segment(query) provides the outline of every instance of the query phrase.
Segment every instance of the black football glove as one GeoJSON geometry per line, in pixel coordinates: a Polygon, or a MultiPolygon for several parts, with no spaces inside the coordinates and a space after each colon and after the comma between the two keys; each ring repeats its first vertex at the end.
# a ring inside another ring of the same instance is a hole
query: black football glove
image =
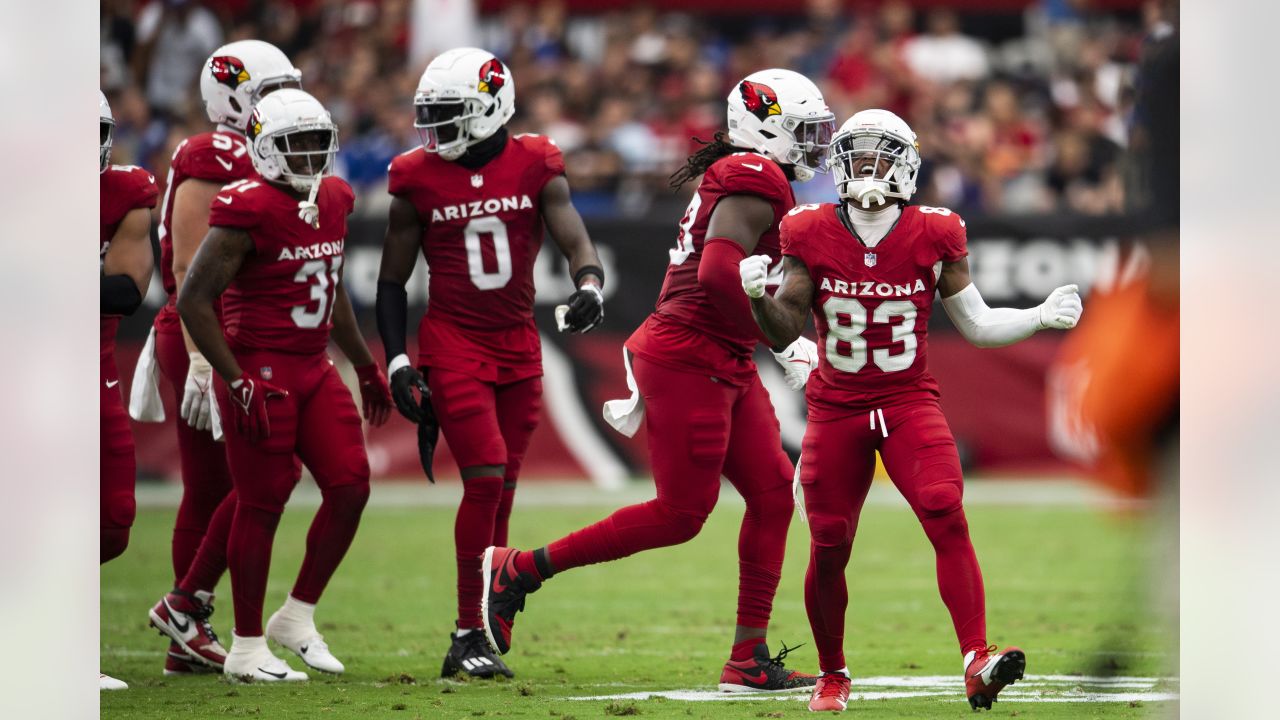
{"type": "Polygon", "coordinates": [[[585,284],[571,295],[567,303],[569,310],[565,317],[565,321],[567,328],[576,333],[584,333],[588,332],[600,323],[604,316],[603,297],[600,289],[595,284],[585,284]]]}
{"type": "Polygon", "coordinates": [[[439,425],[428,394],[422,394],[420,409],[423,418],[418,425],[418,450],[421,464],[430,482],[434,485],[435,481],[433,470],[433,458],[439,435],[439,425]]]}
{"type": "Polygon", "coordinates": [[[421,405],[418,398],[413,395],[416,387],[424,403],[430,396],[430,392],[424,379],[417,369],[411,366],[406,366],[397,370],[390,378],[391,393],[398,411],[406,418],[412,422],[419,424],[423,422],[424,418],[421,405]]]}

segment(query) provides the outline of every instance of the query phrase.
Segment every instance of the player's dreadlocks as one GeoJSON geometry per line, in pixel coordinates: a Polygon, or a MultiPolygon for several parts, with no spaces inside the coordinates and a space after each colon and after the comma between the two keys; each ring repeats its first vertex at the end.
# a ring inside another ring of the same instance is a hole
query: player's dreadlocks
{"type": "Polygon", "coordinates": [[[699,138],[692,138],[703,146],[687,158],[685,165],[670,176],[670,186],[674,189],[679,189],[682,185],[704,173],[712,164],[721,158],[742,150],[726,142],[726,132],[719,131],[714,134],[712,141],[705,141],[699,138]]]}

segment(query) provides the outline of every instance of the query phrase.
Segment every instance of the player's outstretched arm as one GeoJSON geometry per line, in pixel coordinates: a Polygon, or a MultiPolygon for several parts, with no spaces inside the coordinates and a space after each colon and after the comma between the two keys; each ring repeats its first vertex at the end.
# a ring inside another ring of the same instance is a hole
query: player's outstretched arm
{"type": "Polygon", "coordinates": [[[944,263],[938,282],[938,288],[944,309],[962,335],[975,346],[984,348],[1005,346],[1023,340],[1042,329],[1071,329],[1077,324],[1083,310],[1077,285],[1069,285],[1056,288],[1041,305],[1029,309],[993,308],[987,306],[976,286],[971,281],[967,258],[962,258],[956,262],[944,263]]]}
{"type": "Polygon", "coordinates": [[[430,396],[424,379],[407,356],[406,328],[408,308],[405,286],[411,276],[419,254],[423,228],[417,210],[411,202],[403,197],[393,196],[390,208],[388,226],[385,237],[376,296],[376,314],[379,333],[384,345],[393,399],[399,412],[413,423],[421,423],[424,418],[420,400],[414,396],[415,388],[423,398],[430,396]]]}
{"type": "Polygon", "coordinates": [[[812,305],[815,288],[807,266],[798,257],[784,255],[783,278],[778,291],[771,297],[764,291],[768,265],[768,256],[752,256],[741,261],[739,270],[742,287],[748,297],[752,314],[761,331],[775,349],[788,347],[798,339],[803,331],[807,314],[812,305]]]}
{"type": "Polygon", "coordinates": [[[227,383],[235,382],[243,373],[226,341],[214,309],[214,302],[227,288],[238,272],[244,259],[255,247],[248,232],[224,227],[212,227],[189,266],[185,282],[178,293],[177,307],[182,321],[200,352],[208,359],[212,366],[227,383]]]}
{"type": "Polygon", "coordinates": [[[335,291],[335,301],[331,337],[354,367],[358,378],[364,416],[373,426],[382,426],[389,418],[392,405],[392,399],[387,379],[374,359],[360,331],[344,281],[340,280],[335,291]]]}
{"type": "Polygon", "coordinates": [[[565,176],[557,176],[548,181],[540,193],[540,203],[545,224],[555,243],[568,261],[575,288],[567,303],[568,311],[564,317],[567,328],[578,333],[588,332],[602,321],[604,314],[602,289],[604,280],[604,273],[596,249],[589,236],[584,223],[571,201],[570,187],[565,176]]]}
{"type": "Polygon", "coordinates": [[[151,214],[149,208],[135,208],[128,213],[117,228],[103,261],[100,276],[100,313],[111,315],[130,315],[140,307],[151,277],[154,261],[149,237],[151,214]]]}
{"type": "MultiPolygon", "coordinates": [[[[754,251],[761,235],[768,231],[775,219],[772,206],[762,198],[750,195],[731,195],[719,200],[709,220],[698,270],[698,280],[709,300],[723,317],[744,332],[756,335],[760,334],[750,308],[739,289],[738,263],[754,251]]],[[[774,344],[771,339],[770,343],[775,349],[786,346],[774,344]]]]}

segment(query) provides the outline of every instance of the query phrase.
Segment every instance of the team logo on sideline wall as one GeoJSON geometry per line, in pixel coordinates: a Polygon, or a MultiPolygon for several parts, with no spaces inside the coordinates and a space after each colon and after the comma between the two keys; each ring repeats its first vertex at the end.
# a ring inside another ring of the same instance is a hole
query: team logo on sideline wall
{"type": "Polygon", "coordinates": [[[481,66],[479,73],[479,82],[477,88],[480,92],[484,92],[496,96],[499,90],[505,86],[506,81],[505,66],[496,58],[492,58],[481,66]]]}
{"type": "Polygon", "coordinates": [[[764,84],[751,81],[743,81],[739,87],[743,102],[747,110],[756,116],[759,120],[763,121],[769,116],[781,115],[776,92],[770,87],[764,84]]]}
{"type": "Polygon", "coordinates": [[[237,58],[230,56],[217,56],[210,59],[210,70],[214,78],[220,83],[234,90],[242,83],[246,82],[250,79],[250,75],[245,68],[243,62],[237,58]]]}

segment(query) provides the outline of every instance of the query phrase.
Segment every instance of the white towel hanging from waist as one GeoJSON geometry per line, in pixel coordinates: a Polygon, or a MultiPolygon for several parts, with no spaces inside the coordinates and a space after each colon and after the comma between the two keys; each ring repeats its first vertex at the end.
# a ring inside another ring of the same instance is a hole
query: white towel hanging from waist
{"type": "Polygon", "coordinates": [[[632,392],[628,398],[606,401],[603,406],[603,419],[618,432],[627,437],[633,437],[638,430],[644,418],[644,404],[636,383],[627,351],[624,346],[623,353],[627,387],[632,392]]]}

